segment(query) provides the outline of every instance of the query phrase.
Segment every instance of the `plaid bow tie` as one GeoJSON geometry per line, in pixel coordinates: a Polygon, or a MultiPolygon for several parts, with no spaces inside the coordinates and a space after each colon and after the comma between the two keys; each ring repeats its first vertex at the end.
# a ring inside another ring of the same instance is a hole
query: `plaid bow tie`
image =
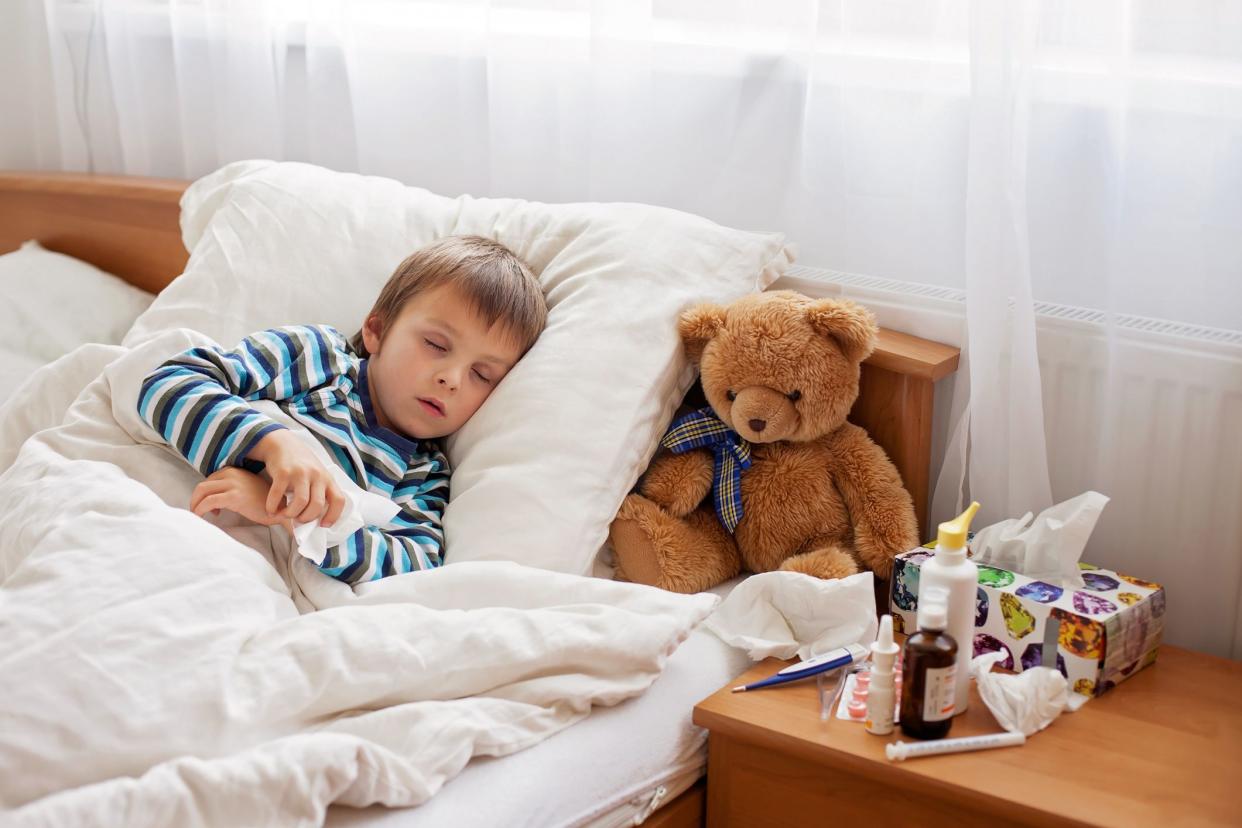
{"type": "Polygon", "coordinates": [[[713,493],[715,510],[722,524],[731,534],[743,515],[741,492],[741,472],[751,466],[751,445],[729,428],[718,418],[709,406],[689,413],[675,420],[661,441],[661,445],[678,454],[697,448],[710,447],[714,455],[713,493]]]}

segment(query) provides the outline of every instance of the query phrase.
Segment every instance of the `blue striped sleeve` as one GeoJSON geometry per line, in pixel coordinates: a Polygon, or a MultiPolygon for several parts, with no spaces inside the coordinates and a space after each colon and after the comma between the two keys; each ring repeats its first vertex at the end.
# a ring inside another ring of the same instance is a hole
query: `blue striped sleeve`
{"type": "Polygon", "coordinates": [[[364,527],[338,546],[330,548],[319,568],[330,576],[355,584],[388,576],[439,567],[444,561],[444,545],[442,519],[449,489],[447,464],[439,453],[411,465],[402,481],[394,491],[393,500],[401,508],[390,524],[381,529],[373,526],[364,527]]]}
{"type": "Polygon", "coordinates": [[[145,378],[138,401],[138,414],[201,473],[208,476],[224,466],[239,465],[260,438],[283,427],[246,404],[263,399],[279,401],[294,398],[331,382],[348,369],[350,359],[343,336],[331,328],[306,326],[274,329],[248,336],[232,351],[213,346],[191,349],[169,360],[145,378]]]}

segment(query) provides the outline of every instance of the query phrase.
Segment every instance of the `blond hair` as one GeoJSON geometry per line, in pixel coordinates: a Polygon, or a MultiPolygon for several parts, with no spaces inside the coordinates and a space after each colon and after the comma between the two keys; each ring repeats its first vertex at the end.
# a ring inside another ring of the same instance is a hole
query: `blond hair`
{"type": "MultiPolygon", "coordinates": [[[[424,292],[449,283],[460,291],[472,308],[490,327],[499,323],[524,354],[534,343],[544,328],[547,315],[546,303],[538,281],[529,268],[520,258],[500,242],[477,235],[447,236],[417,251],[401,262],[380,292],[369,315],[378,315],[384,333],[408,301],[424,292]]],[[[353,349],[364,358],[369,355],[360,330],[349,340],[353,349]]]]}

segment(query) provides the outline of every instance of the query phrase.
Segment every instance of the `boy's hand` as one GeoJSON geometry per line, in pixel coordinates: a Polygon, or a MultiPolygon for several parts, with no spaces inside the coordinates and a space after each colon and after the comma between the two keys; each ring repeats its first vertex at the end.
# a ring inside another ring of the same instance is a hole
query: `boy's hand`
{"type": "Polygon", "coordinates": [[[268,484],[260,477],[237,467],[224,467],[208,477],[193,490],[189,509],[202,518],[209,512],[228,510],[258,524],[269,526],[284,523],[285,519],[270,514],[266,511],[265,502],[268,492],[268,484]]]}
{"type": "Polygon", "coordinates": [[[282,429],[267,434],[249,451],[248,456],[265,464],[265,469],[272,482],[266,494],[264,505],[269,517],[288,518],[299,523],[319,522],[324,527],[331,527],[340,516],[345,504],[345,499],[329,472],[306,445],[290,431],[282,429]],[[286,492],[291,497],[286,505],[286,492]]]}

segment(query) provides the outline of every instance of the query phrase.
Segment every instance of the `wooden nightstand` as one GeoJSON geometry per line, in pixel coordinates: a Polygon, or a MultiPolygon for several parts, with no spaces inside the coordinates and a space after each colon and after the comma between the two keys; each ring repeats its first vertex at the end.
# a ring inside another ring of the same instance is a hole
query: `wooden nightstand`
{"type": "MultiPolygon", "coordinates": [[[[820,721],[814,680],[736,695],[729,688],[769,675],[787,663],[769,659],[697,705],[693,722],[709,730],[707,826],[818,826],[836,824],[936,826],[1031,826],[1242,825],[1242,663],[1162,646],[1158,662],[1073,714],[1065,714],[1023,746],[894,762],[884,759],[884,745],[891,740],[911,741],[897,730],[889,738],[867,734],[861,725],[835,719],[820,721]]],[[[1000,729],[973,689],[969,710],[954,721],[950,737],[996,732],[1000,729]]]]}

